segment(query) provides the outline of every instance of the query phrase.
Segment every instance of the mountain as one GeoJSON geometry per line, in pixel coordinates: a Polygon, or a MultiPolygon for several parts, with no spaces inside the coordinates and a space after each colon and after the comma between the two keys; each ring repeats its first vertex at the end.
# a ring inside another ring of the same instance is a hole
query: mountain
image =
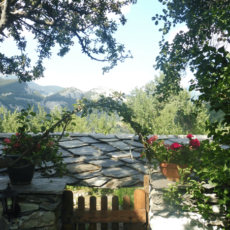
{"type": "Polygon", "coordinates": [[[63,89],[65,88],[58,86],[42,86],[33,82],[29,82],[27,83],[29,87],[35,91],[36,91],[44,95],[49,95],[54,94],[62,90],[63,89]]]}
{"type": "Polygon", "coordinates": [[[67,88],[56,86],[41,86],[33,82],[19,83],[16,77],[12,76],[8,78],[0,76],[0,105],[12,112],[16,109],[19,110],[28,108],[28,103],[32,106],[34,106],[34,111],[38,111],[38,102],[48,113],[56,107],[68,108],[66,109],[71,110],[75,108],[71,105],[76,103],[76,100],[80,99],[83,97],[94,100],[99,98],[99,95],[109,96],[114,90],[106,88],[100,87],[94,88],[89,91],[85,92],[73,87],[67,88]]]}
{"type": "Polygon", "coordinates": [[[91,89],[91,90],[86,92],[84,95],[84,97],[86,97],[88,99],[94,100],[98,100],[100,96],[101,95],[108,96],[115,90],[107,88],[106,88],[99,86],[99,87],[91,89]]]}

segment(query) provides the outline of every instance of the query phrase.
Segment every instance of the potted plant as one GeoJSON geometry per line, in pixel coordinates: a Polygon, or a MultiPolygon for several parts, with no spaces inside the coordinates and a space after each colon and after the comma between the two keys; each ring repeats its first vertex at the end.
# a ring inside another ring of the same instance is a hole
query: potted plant
{"type": "MultiPolygon", "coordinates": [[[[30,119],[28,118],[30,106],[27,110],[22,110],[20,116],[18,116],[19,121],[21,124],[16,133],[12,135],[10,139],[6,138],[2,143],[5,147],[3,149],[3,158],[0,159],[0,168],[7,167],[8,173],[12,184],[30,184],[34,174],[35,166],[40,166],[42,170],[42,175],[47,175],[51,170],[47,166],[47,162],[52,163],[57,175],[62,176],[66,169],[66,165],[63,163],[63,159],[61,157],[62,153],[58,153],[58,142],[64,134],[65,129],[67,125],[71,119],[71,115],[76,112],[64,114],[62,118],[49,128],[41,127],[41,130],[37,130],[36,128],[31,128],[32,134],[28,132],[30,119]],[[50,137],[49,133],[54,131],[55,127],[62,124],[64,122],[65,123],[63,131],[61,135],[56,139],[50,137]]],[[[30,111],[30,115],[36,116],[36,113],[30,111]]]]}
{"type": "Polygon", "coordinates": [[[149,162],[154,164],[156,169],[156,162],[159,164],[161,171],[166,178],[171,181],[178,181],[181,177],[181,172],[186,177],[190,175],[192,166],[191,163],[193,160],[197,158],[197,154],[194,152],[200,147],[200,143],[198,139],[192,139],[193,135],[188,133],[187,137],[189,140],[189,145],[180,144],[175,142],[170,145],[168,144],[164,144],[164,140],[158,140],[158,136],[154,135],[150,138],[146,138],[143,142],[145,149],[141,154],[141,158],[146,157],[149,161],[149,162]]]}

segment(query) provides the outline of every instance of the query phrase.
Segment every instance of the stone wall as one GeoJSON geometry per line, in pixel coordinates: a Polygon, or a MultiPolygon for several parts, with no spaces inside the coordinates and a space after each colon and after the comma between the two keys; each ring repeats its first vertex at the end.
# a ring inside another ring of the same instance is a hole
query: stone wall
{"type": "MultiPolygon", "coordinates": [[[[28,229],[33,230],[60,230],[62,225],[61,217],[62,209],[62,195],[65,188],[66,182],[61,179],[50,180],[48,179],[38,179],[32,181],[30,185],[12,185],[10,186],[20,194],[17,198],[17,202],[21,209],[21,211],[18,217],[14,219],[12,224],[10,225],[7,218],[3,217],[3,208],[0,200],[0,230],[24,230],[28,229]]],[[[5,178],[0,178],[0,191],[6,188],[8,180],[5,178]]]]}
{"type": "MultiPolygon", "coordinates": [[[[173,205],[163,199],[164,189],[172,182],[168,181],[162,178],[152,181],[150,188],[150,209],[149,214],[150,222],[150,226],[152,230],[199,230],[207,229],[212,230],[222,229],[228,225],[225,219],[225,215],[224,210],[220,210],[220,206],[216,204],[218,199],[213,191],[213,187],[207,186],[205,190],[205,195],[210,197],[209,202],[212,207],[213,213],[209,221],[204,220],[201,215],[196,212],[183,211],[182,208],[185,203],[182,203],[178,205],[173,205]]],[[[186,189],[181,187],[180,192],[182,196],[185,195],[186,189]]],[[[152,179],[155,177],[152,175],[152,179]]]]}

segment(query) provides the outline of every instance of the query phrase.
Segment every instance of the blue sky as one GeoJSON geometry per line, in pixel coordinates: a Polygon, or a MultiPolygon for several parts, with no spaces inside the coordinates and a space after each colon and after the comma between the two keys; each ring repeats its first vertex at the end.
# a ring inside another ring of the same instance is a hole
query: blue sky
{"type": "MultiPolygon", "coordinates": [[[[44,64],[46,69],[44,78],[34,81],[38,84],[43,85],[55,85],[63,87],[75,87],[83,91],[87,91],[93,88],[100,86],[109,88],[126,93],[130,93],[130,91],[136,87],[141,87],[155,78],[153,77],[160,72],[154,70],[153,65],[155,63],[155,59],[159,52],[159,42],[161,39],[162,33],[158,31],[160,26],[155,26],[154,22],[151,19],[156,13],[161,14],[163,7],[157,0],[138,0],[136,4],[126,7],[124,10],[125,15],[128,20],[125,26],[119,26],[118,30],[115,36],[118,42],[124,44],[127,50],[130,50],[133,56],[133,59],[127,59],[124,63],[120,63],[108,73],[102,75],[102,67],[106,64],[92,60],[81,52],[81,48],[76,39],[75,44],[67,55],[62,58],[57,56],[58,47],[54,47],[51,59],[45,59],[44,64]]],[[[31,34],[26,33],[28,43],[27,52],[34,63],[36,60],[36,45],[31,34]]],[[[1,45],[1,51],[11,55],[17,54],[17,50],[12,39],[9,39],[1,45]]],[[[167,37],[171,41],[176,34],[181,29],[185,30],[186,26],[183,24],[175,27],[167,37]]],[[[182,82],[183,87],[189,86],[188,85],[187,81],[193,76],[189,72],[187,76],[182,82]]]]}

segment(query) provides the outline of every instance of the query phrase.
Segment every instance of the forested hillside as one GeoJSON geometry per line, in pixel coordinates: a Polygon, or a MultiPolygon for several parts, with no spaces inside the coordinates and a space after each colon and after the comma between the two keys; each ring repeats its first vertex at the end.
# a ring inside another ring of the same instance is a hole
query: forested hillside
{"type": "MultiPolygon", "coordinates": [[[[186,134],[190,133],[197,134],[207,134],[205,127],[205,122],[208,118],[212,122],[221,122],[224,116],[223,112],[209,111],[210,106],[207,104],[203,104],[199,111],[190,100],[190,94],[185,90],[178,95],[173,95],[165,102],[160,102],[156,99],[162,95],[157,94],[156,87],[160,82],[164,81],[164,75],[160,74],[159,76],[155,76],[155,80],[150,82],[141,88],[137,88],[131,92],[131,95],[125,99],[127,99],[127,105],[133,109],[136,115],[136,121],[142,125],[146,125],[151,128],[153,134],[186,134]],[[152,94],[156,93],[154,97],[152,94]]],[[[76,102],[73,98],[80,97],[82,92],[80,91],[63,90],[47,97],[43,97],[39,92],[31,92],[30,90],[19,84],[13,79],[10,84],[6,84],[6,81],[0,79],[0,88],[1,96],[10,103],[10,96],[17,95],[20,97],[25,91],[27,89],[26,93],[30,93],[30,100],[34,102],[42,100],[45,107],[37,103],[31,110],[36,111],[39,115],[35,118],[31,118],[30,130],[34,126],[39,127],[44,125],[49,126],[54,122],[55,117],[60,119],[64,107],[68,110],[73,110],[73,106],[67,106],[76,102]],[[46,116],[49,112],[52,117],[49,121],[46,116]],[[52,109],[50,112],[45,109],[50,106],[52,109]],[[57,104],[52,104],[52,102],[57,102],[57,104]],[[58,103],[58,107],[54,108],[58,103]],[[4,92],[7,94],[4,97],[4,92]]],[[[67,131],[74,132],[93,132],[109,134],[110,133],[133,133],[134,131],[127,124],[123,123],[117,114],[113,114],[109,116],[105,113],[101,113],[95,110],[90,116],[83,118],[74,115],[74,122],[77,126],[71,125],[67,126],[67,131]]],[[[0,109],[0,132],[15,132],[19,124],[16,118],[20,111],[11,111],[2,106],[0,109]]],[[[22,105],[27,108],[28,100],[22,105]]],[[[54,131],[61,131],[61,128],[58,128],[54,131]]],[[[219,129],[222,127],[220,124],[219,129]]]]}

